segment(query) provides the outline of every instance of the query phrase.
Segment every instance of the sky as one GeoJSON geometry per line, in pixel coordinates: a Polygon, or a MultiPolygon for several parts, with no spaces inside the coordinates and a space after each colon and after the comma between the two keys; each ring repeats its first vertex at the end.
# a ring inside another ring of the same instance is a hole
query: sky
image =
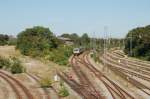
{"type": "Polygon", "coordinates": [[[125,35],[132,29],[138,27],[145,26],[150,24],[150,0],[0,0],[0,33],[4,34],[15,35],[16,35],[27,28],[30,28],[34,26],[41,26],[48,27],[51,31],[57,35],[61,35],[63,33],[77,33],[80,35],[84,34],[82,33],[87,33],[91,36],[99,37],[103,37],[104,36],[104,32],[106,32],[112,36],[110,37],[117,37],[121,38],[126,36],[125,35]],[[104,27],[108,27],[105,30],[104,27]]]}

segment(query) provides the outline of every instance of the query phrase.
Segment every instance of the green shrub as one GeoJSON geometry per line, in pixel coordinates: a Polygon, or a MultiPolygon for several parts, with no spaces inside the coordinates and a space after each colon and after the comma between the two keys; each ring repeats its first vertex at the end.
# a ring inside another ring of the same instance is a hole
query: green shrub
{"type": "Polygon", "coordinates": [[[62,85],[61,89],[60,89],[58,94],[60,95],[58,96],[65,97],[69,95],[69,94],[68,90],[63,86],[62,85]]]}
{"type": "Polygon", "coordinates": [[[7,68],[5,69],[9,68],[11,63],[10,63],[9,59],[4,58],[0,56],[0,68],[7,68]]]}
{"type": "Polygon", "coordinates": [[[49,59],[49,60],[54,62],[60,65],[67,65],[68,64],[68,60],[69,58],[72,54],[72,49],[74,49],[70,46],[60,46],[56,49],[51,50],[51,52],[49,53],[50,54],[45,57],[49,59]]]}
{"type": "Polygon", "coordinates": [[[0,56],[0,68],[6,69],[11,71],[11,73],[16,74],[17,73],[21,73],[25,71],[25,68],[22,66],[20,61],[16,58],[15,57],[7,59],[0,56]]]}
{"type": "Polygon", "coordinates": [[[12,64],[10,71],[11,69],[11,73],[15,74],[19,73],[23,73],[25,70],[23,66],[22,67],[21,63],[17,58],[13,57],[12,60],[13,61],[12,64]]]}

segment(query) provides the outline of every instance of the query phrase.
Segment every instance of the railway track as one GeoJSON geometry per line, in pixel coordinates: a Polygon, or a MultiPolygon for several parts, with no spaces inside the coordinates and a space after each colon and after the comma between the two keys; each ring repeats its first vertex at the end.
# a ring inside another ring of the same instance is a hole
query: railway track
{"type": "Polygon", "coordinates": [[[4,72],[0,70],[0,77],[2,78],[9,83],[9,84],[12,88],[16,94],[16,98],[19,99],[27,99],[25,98],[30,99],[34,99],[34,97],[28,89],[21,83],[16,79],[4,72]],[[22,93],[23,92],[25,95],[24,97],[22,93]],[[23,91],[21,92],[20,93],[20,89],[22,90],[23,91]],[[19,89],[18,88],[18,87],[21,88],[19,89]]]}
{"type": "Polygon", "coordinates": [[[125,55],[121,53],[114,51],[108,54],[113,54],[114,56],[114,58],[118,59],[119,58],[124,60],[130,63],[135,64],[139,66],[141,66],[145,67],[150,68],[150,62],[137,59],[136,59],[125,57],[125,55]],[[120,57],[120,54],[124,55],[124,57],[120,57]]]}
{"type": "Polygon", "coordinates": [[[123,66],[134,70],[138,72],[140,72],[146,75],[150,76],[150,67],[148,66],[144,66],[144,64],[142,65],[140,65],[135,62],[133,63],[132,61],[128,61],[130,60],[126,58],[121,58],[116,55],[117,54],[111,53],[107,53],[107,57],[108,56],[115,61],[118,60],[120,60],[120,65],[121,63],[126,66],[123,66]]]}
{"type": "Polygon", "coordinates": [[[141,60],[137,59],[132,60],[130,57],[130,59],[128,58],[122,58],[115,56],[116,54],[120,54],[124,55],[122,53],[118,52],[115,51],[115,54],[113,53],[111,54],[114,54],[109,56],[113,59],[119,60],[120,58],[120,63],[124,64],[125,65],[126,63],[126,67],[127,67],[134,70],[135,71],[140,72],[140,73],[145,75],[150,76],[150,62],[144,61],[142,62],[141,60]],[[139,63],[140,61],[140,65],[139,63]]]}
{"type": "MultiPolygon", "coordinates": [[[[29,73],[25,73],[30,77],[39,85],[40,83],[40,77],[39,79],[36,75],[36,77],[33,75],[29,73]]],[[[42,90],[44,94],[44,96],[46,96],[46,99],[51,99],[50,95],[48,94],[49,92],[45,89],[42,88],[42,90]]],[[[42,99],[42,98],[45,99],[45,97],[43,97],[39,98],[42,99]]],[[[59,99],[59,98],[58,97],[58,99],[59,99]]]]}
{"type": "Polygon", "coordinates": [[[113,54],[113,56],[109,54],[105,54],[108,56],[106,57],[105,57],[100,58],[104,61],[108,61],[112,63],[112,65],[113,63],[115,67],[118,68],[122,69],[122,71],[127,72],[132,75],[136,76],[147,81],[150,81],[150,77],[148,76],[150,76],[150,72],[145,70],[143,70],[143,69],[138,67],[137,69],[135,65],[135,67],[129,64],[126,64],[126,62],[121,62],[123,61],[118,62],[118,59],[113,58],[114,56],[113,54]]]}
{"type": "Polygon", "coordinates": [[[131,98],[129,99],[134,99],[134,97],[132,96],[124,90],[118,85],[112,81],[107,77],[104,75],[91,64],[88,59],[87,54],[89,53],[85,54],[84,53],[82,60],[85,65],[86,63],[86,65],[95,75],[95,76],[99,78],[99,80],[101,80],[107,88],[111,94],[113,98],[114,99],[118,98],[117,99],[119,98],[122,99],[126,99],[126,97],[131,98]],[[118,97],[115,97],[116,96],[118,97]]]}
{"type": "Polygon", "coordinates": [[[86,90],[82,85],[78,83],[74,80],[68,80],[69,78],[67,74],[58,72],[57,75],[58,73],[59,77],[63,80],[75,91],[84,99],[91,99],[90,93],[87,91],[86,90]]]}
{"type": "Polygon", "coordinates": [[[0,77],[0,82],[1,86],[0,84],[0,90],[1,96],[0,97],[3,99],[10,99],[10,95],[11,97],[15,97],[18,98],[15,96],[17,96],[13,89],[8,82],[9,81],[7,81],[4,79],[0,77]],[[9,92],[11,91],[10,90],[14,92],[14,96],[12,94],[11,96],[9,92]],[[4,86],[4,84],[5,84],[5,85],[4,86]]]}
{"type": "Polygon", "coordinates": [[[122,68],[128,69],[127,71],[129,72],[128,70],[131,70],[133,71],[130,71],[130,75],[131,74],[145,80],[149,82],[150,80],[150,76],[149,78],[150,74],[150,68],[143,66],[133,63],[130,62],[124,59],[121,59],[117,57],[113,54],[109,54],[111,53],[107,54],[107,58],[104,58],[112,62],[113,63],[118,65],[122,68]],[[115,60],[120,60],[119,64],[118,61],[115,60]]]}
{"type": "Polygon", "coordinates": [[[94,96],[93,97],[92,99],[99,99],[102,98],[100,99],[104,98],[99,94],[98,95],[97,91],[93,85],[89,80],[82,70],[81,71],[80,65],[79,65],[77,60],[75,60],[77,59],[73,57],[71,61],[72,67],[79,79],[81,84],[85,86],[87,91],[90,92],[90,96],[94,96]]]}
{"type": "Polygon", "coordinates": [[[83,99],[104,99],[102,98],[101,98],[94,93],[96,91],[95,89],[84,73],[82,71],[78,65],[77,61],[75,60],[74,55],[71,60],[72,67],[78,77],[80,81],[80,83],[78,83],[73,79],[70,80],[68,75],[67,74],[63,72],[64,73],[57,73],[64,81],[70,85],[72,89],[76,91],[79,95],[83,97],[83,99]]]}
{"type": "MultiPolygon", "coordinates": [[[[120,89],[118,93],[112,86],[113,86],[108,84],[108,82],[106,80],[105,81],[103,77],[104,75],[101,72],[98,71],[98,72],[96,68],[91,68],[91,64],[86,62],[84,59],[81,59],[81,58],[77,58],[80,59],[80,60],[77,60],[83,64],[96,75],[96,77],[98,77],[99,80],[103,82],[107,89],[109,90],[110,93],[111,93],[111,95],[112,95],[113,99],[118,99],[118,97],[115,97],[117,94],[121,99],[125,99],[125,98],[123,98],[124,96],[123,95],[120,95],[120,89]],[[81,61],[81,60],[83,60],[81,61]],[[89,65],[90,65],[90,66],[89,65]],[[94,69],[94,70],[93,70],[94,69]]],[[[122,93],[121,93],[122,94],[122,93]]]]}
{"type": "Polygon", "coordinates": [[[16,98],[18,99],[22,99],[23,98],[16,86],[13,86],[15,85],[11,82],[13,81],[11,81],[6,77],[0,74],[0,77],[4,79],[11,87],[15,93],[16,94],[16,98]]]}
{"type": "MultiPolygon", "coordinates": [[[[131,58],[127,58],[127,61],[140,65],[147,66],[145,67],[150,67],[150,62],[148,61],[141,60],[139,59],[131,58]]],[[[118,51],[114,51],[113,54],[114,52],[117,56],[117,54],[120,55],[125,56],[122,52],[118,51]]]]}
{"type": "Polygon", "coordinates": [[[111,58],[110,55],[107,54],[107,57],[104,57],[100,59],[104,62],[106,62],[104,63],[108,65],[106,66],[109,66],[112,70],[116,72],[125,79],[126,79],[132,84],[136,87],[143,92],[148,95],[150,95],[150,88],[142,83],[138,81],[131,76],[134,76],[132,75],[137,76],[142,79],[145,80],[149,81],[149,77],[145,76],[144,76],[141,74],[137,72],[134,72],[132,68],[132,71],[129,69],[131,69],[129,66],[128,69],[124,69],[122,65],[124,65],[117,62],[115,61],[118,59],[114,58],[114,60],[112,57],[116,57],[114,55],[114,53],[111,58]],[[146,89],[147,89],[147,91],[143,90],[146,89]]]}
{"type": "Polygon", "coordinates": [[[148,95],[150,95],[150,92],[145,91],[144,89],[148,89],[146,90],[150,91],[149,87],[146,86],[135,79],[134,79],[127,74],[128,73],[123,73],[122,71],[112,67],[109,67],[123,78],[127,80],[129,82],[134,86],[143,92],[148,95]]]}

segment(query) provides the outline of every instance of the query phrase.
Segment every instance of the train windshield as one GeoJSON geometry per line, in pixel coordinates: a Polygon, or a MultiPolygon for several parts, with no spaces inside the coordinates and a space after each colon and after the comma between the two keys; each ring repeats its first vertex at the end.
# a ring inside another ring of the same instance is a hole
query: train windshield
{"type": "Polygon", "coordinates": [[[74,48],[74,51],[78,51],[79,49],[78,48],[74,48]]]}

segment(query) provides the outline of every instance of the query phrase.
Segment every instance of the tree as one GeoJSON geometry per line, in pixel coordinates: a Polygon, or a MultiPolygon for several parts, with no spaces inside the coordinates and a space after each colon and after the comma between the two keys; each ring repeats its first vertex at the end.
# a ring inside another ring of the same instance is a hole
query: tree
{"type": "Polygon", "coordinates": [[[36,27],[25,29],[27,30],[20,32],[22,33],[19,33],[17,37],[18,37],[17,40],[17,45],[16,49],[17,47],[21,52],[22,54],[26,55],[37,56],[41,56],[48,53],[50,49],[55,48],[57,48],[58,44],[57,43],[57,39],[51,31],[47,28],[42,27],[40,26],[36,26],[36,27]]]}
{"type": "Polygon", "coordinates": [[[150,59],[149,52],[150,54],[150,25],[149,25],[145,27],[139,27],[134,29],[130,31],[129,32],[126,37],[125,40],[125,47],[124,52],[130,56],[139,57],[147,58],[145,59],[148,60],[150,59]]]}
{"type": "Polygon", "coordinates": [[[82,46],[86,46],[90,43],[90,39],[87,33],[85,33],[81,36],[80,41],[82,45],[82,46]]]}
{"type": "Polygon", "coordinates": [[[0,34],[0,45],[4,45],[8,43],[9,37],[8,35],[0,34]]]}

